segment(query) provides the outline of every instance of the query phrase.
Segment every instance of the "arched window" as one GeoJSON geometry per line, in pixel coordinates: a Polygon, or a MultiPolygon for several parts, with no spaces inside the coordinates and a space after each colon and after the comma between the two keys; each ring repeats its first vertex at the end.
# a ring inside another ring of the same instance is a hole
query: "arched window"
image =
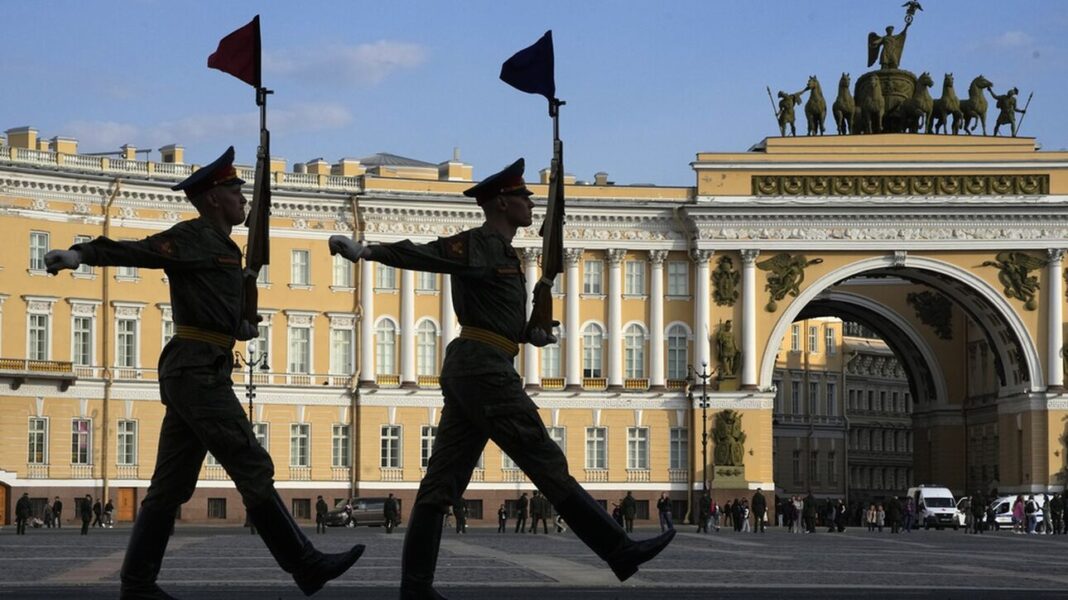
{"type": "MultiPolygon", "coordinates": [[[[561,343],[546,345],[540,349],[541,355],[541,376],[544,378],[557,378],[561,377],[561,343]]],[[[558,326],[553,328],[553,334],[558,340],[562,339],[561,328],[558,326]]]]}
{"type": "Polygon", "coordinates": [[[641,326],[637,324],[632,324],[626,330],[624,334],[624,362],[625,378],[630,379],[642,379],[646,377],[644,354],[645,342],[645,333],[641,326]]]}
{"type": "Polygon", "coordinates": [[[603,331],[599,325],[591,323],[583,330],[583,378],[598,378],[602,377],[603,331]]]}
{"type": "Polygon", "coordinates": [[[394,323],[388,319],[382,319],[376,327],[375,333],[376,355],[375,374],[382,375],[396,374],[396,339],[397,329],[394,323]]]}
{"type": "Polygon", "coordinates": [[[419,325],[417,329],[417,338],[416,342],[417,350],[417,363],[416,367],[418,376],[432,376],[437,374],[437,354],[438,332],[437,328],[433,322],[429,320],[423,320],[419,325]]]}
{"type": "Polygon", "coordinates": [[[687,366],[688,362],[687,349],[687,333],[685,328],[681,324],[676,324],[669,328],[667,332],[667,379],[672,380],[681,380],[687,378],[687,366]]]}

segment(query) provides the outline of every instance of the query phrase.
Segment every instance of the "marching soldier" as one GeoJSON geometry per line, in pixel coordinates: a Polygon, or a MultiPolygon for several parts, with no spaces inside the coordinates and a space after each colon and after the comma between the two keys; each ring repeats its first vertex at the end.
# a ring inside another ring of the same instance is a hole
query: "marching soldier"
{"type": "Polygon", "coordinates": [[[476,199],[486,218],[480,227],[419,246],[407,240],[390,244],[365,246],[341,235],[329,238],[330,250],[354,261],[365,259],[405,269],[452,274],[454,307],[463,330],[446,351],[440,379],[444,402],[434,449],[412,509],[402,557],[402,598],[439,598],[432,586],[445,508],[464,491],[486,442],[491,439],[526,473],[586,545],[607,562],[621,581],[636,573],[638,566],[658,554],[672,540],[674,530],[648,541],[635,542],[569,474],[565,455],[549,436],[535,404],[523,390],[522,381],[512,364],[522,342],[542,347],[557,340],[537,326],[527,338],[526,301],[527,293],[523,270],[512,240],[518,228],[532,225],[532,194],[523,181],[524,161],[520,160],[464,192],[466,196],[476,199]]]}
{"type": "Polygon", "coordinates": [[[226,470],[242,496],[249,517],[278,563],[308,596],[347,570],[363,552],[362,544],[339,554],[324,554],[316,550],[297,525],[274,488],[274,468],[270,455],[259,443],[232,388],[233,352],[234,341],[255,338],[256,326],[240,318],[243,301],[242,251],[231,238],[232,227],[245,221],[245,200],[233,162],[234,152],[232,146],[220,157],[171,189],[183,191],[200,215],[142,240],[117,242],[103,237],[46,254],[45,261],[50,273],[87,264],[163,269],[169,278],[176,334],[163,350],[159,365],[160,394],[166,411],[161,427],[157,464],[132,532],[121,572],[121,598],[170,598],[155,584],[178,507],[192,496],[206,452],[210,451],[226,470]]]}

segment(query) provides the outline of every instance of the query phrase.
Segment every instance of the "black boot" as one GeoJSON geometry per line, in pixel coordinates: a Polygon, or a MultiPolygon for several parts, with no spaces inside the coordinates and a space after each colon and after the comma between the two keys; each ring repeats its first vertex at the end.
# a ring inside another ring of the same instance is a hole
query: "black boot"
{"type": "Polygon", "coordinates": [[[142,507],[137,517],[129,539],[128,545],[120,573],[121,584],[119,597],[123,600],[165,600],[174,598],[158,587],[156,581],[174,523],[175,513],[142,507]]]}
{"type": "Polygon", "coordinates": [[[619,580],[624,581],[638,571],[639,565],[655,557],[672,540],[676,533],[674,529],[670,529],[654,538],[637,542],[630,539],[622,527],[582,488],[578,488],[557,506],[559,512],[578,537],[601,558],[607,562],[619,580]]]}
{"type": "Polygon", "coordinates": [[[409,519],[403,547],[402,562],[401,600],[446,600],[433,589],[433,582],[443,526],[444,515],[438,507],[427,504],[417,504],[412,509],[409,519]]]}
{"type": "Polygon", "coordinates": [[[298,586],[306,596],[310,596],[319,590],[329,581],[341,575],[353,565],[364,551],[364,545],[355,545],[348,552],[325,554],[315,549],[313,544],[308,540],[285,507],[276,491],[271,500],[247,509],[247,513],[273,556],[284,571],[290,573],[298,586]]]}

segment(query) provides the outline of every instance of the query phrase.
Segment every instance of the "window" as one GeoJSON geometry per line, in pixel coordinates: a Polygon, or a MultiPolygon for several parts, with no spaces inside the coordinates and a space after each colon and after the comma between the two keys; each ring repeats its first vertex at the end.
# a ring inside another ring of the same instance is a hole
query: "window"
{"type": "Polygon", "coordinates": [[[217,467],[221,465],[218,460],[211,452],[207,452],[205,462],[206,465],[210,467],[217,467]]]}
{"type": "Polygon", "coordinates": [[[293,498],[291,504],[291,512],[294,519],[311,519],[311,498],[293,498]]]}
{"type": "Polygon", "coordinates": [[[820,484],[819,459],[819,451],[818,450],[810,452],[810,461],[809,466],[811,483],[816,484],[820,484]]]}
{"type": "Polygon", "coordinates": [[[892,394],[892,400],[893,410],[897,412],[901,412],[904,408],[899,405],[900,400],[899,399],[899,393],[895,391],[892,394]]]}
{"type": "Polygon", "coordinates": [[[309,458],[309,447],[310,425],[302,423],[291,424],[290,449],[290,467],[307,467],[310,465],[309,458]]]}
{"type": "Polygon", "coordinates": [[[289,362],[288,372],[299,374],[310,374],[311,346],[311,329],[307,327],[295,327],[291,326],[289,329],[289,350],[288,354],[289,362]]]}
{"type": "MultiPolygon", "coordinates": [[[[138,270],[136,267],[120,266],[116,270],[116,279],[121,280],[130,280],[138,278],[138,270]]],[[[121,241],[135,241],[135,240],[127,238],[121,241]]]]}
{"type": "Polygon", "coordinates": [[[381,435],[380,466],[383,468],[399,468],[401,465],[401,430],[400,426],[392,425],[385,425],[381,427],[381,435]]]}
{"type": "Polygon", "coordinates": [[[827,471],[830,484],[838,484],[838,476],[836,458],[836,452],[832,450],[827,453],[827,471]]]}
{"type": "Polygon", "coordinates": [[[603,262],[599,260],[586,260],[584,267],[584,282],[583,293],[588,294],[603,294],[603,262]]]}
{"type": "Polygon", "coordinates": [[[333,274],[332,285],[336,287],[345,288],[349,288],[353,286],[353,263],[339,254],[333,256],[333,274]]]}
{"type": "Polygon", "coordinates": [[[884,449],[888,452],[895,452],[895,433],[891,431],[886,431],[885,434],[884,449]]]}
{"type": "Polygon", "coordinates": [[[30,360],[50,360],[50,315],[46,314],[29,313],[28,318],[28,350],[27,355],[30,360]]]}
{"type": "Polygon", "coordinates": [[[44,255],[49,251],[49,234],[46,232],[40,232],[34,231],[30,233],[30,254],[29,269],[32,271],[45,271],[46,267],[44,259],[44,255]]]}
{"type": "Polygon", "coordinates": [[[791,346],[790,350],[794,352],[798,352],[801,350],[800,325],[795,324],[791,326],[791,346]]]}
{"type": "Polygon", "coordinates": [[[879,396],[879,405],[877,410],[882,411],[886,411],[891,409],[887,404],[887,393],[884,391],[880,391],[879,396]]]}
{"type": "Polygon", "coordinates": [[[856,408],[856,390],[851,388],[848,392],[848,409],[852,410],[856,408]]]}
{"type": "Polygon", "coordinates": [[[350,438],[350,426],[346,424],[335,424],[332,428],[332,467],[348,467],[351,465],[350,438]]]}
{"type": "Polygon", "coordinates": [[[92,365],[93,359],[93,317],[85,316],[75,316],[72,320],[72,363],[76,366],[88,367],[92,365]]]}
{"type": "Polygon", "coordinates": [[[624,295],[645,295],[645,261],[630,260],[625,262],[625,280],[624,295]]]}
{"type": "Polygon", "coordinates": [[[588,378],[598,378],[602,377],[602,351],[603,333],[601,327],[596,324],[589,324],[585,329],[583,335],[583,377],[588,378]]]}
{"type": "Polygon", "coordinates": [[[438,277],[436,273],[428,272],[418,272],[416,278],[416,290],[421,291],[438,291],[438,277]]]}
{"type": "Polygon", "coordinates": [[[47,418],[31,417],[28,423],[28,449],[27,462],[30,464],[47,464],[47,418]]]}
{"type": "MultiPolygon", "coordinates": [[[[171,315],[165,314],[162,319],[162,345],[166,346],[175,334],[175,324],[171,315]]],[[[263,331],[267,326],[261,324],[259,327],[260,335],[263,336],[263,331]]]]}
{"type": "Polygon", "coordinates": [[[389,290],[393,290],[397,289],[396,278],[396,268],[380,263],[376,265],[375,286],[377,288],[389,290]]]}
{"type": "Polygon", "coordinates": [[[641,379],[645,377],[644,349],[645,343],[645,332],[638,324],[631,324],[624,333],[624,362],[625,378],[632,379],[641,379]]]}
{"type": "Polygon", "coordinates": [[[630,427],[627,432],[628,459],[627,464],[627,469],[645,470],[649,470],[649,437],[648,428],[640,427],[630,427]]]}
{"type": "MultiPolygon", "coordinates": [[[[551,344],[540,348],[541,372],[541,377],[557,378],[561,376],[561,344],[551,344]]],[[[559,327],[553,327],[553,334],[558,340],[561,339],[561,332],[559,327]]]]}
{"type": "Polygon", "coordinates": [[[566,429],[563,427],[551,427],[547,427],[547,432],[551,440],[555,442],[562,452],[566,453],[566,429]]]}
{"type": "Polygon", "coordinates": [[[586,469],[607,469],[607,463],[606,450],[607,442],[607,428],[599,427],[586,428],[586,469]]]}
{"type": "Polygon", "coordinates": [[[437,430],[437,426],[425,425],[421,427],[420,444],[420,466],[425,469],[428,465],[432,452],[437,430]]]}
{"type": "Polygon", "coordinates": [[[380,375],[396,373],[395,363],[396,349],[396,327],[392,321],[388,319],[382,319],[378,324],[375,331],[376,357],[375,372],[380,375]]]}
{"type": "Polygon", "coordinates": [[[884,448],[882,448],[883,437],[882,432],[872,431],[871,436],[872,445],[871,449],[875,451],[880,451],[884,448]]]}
{"type": "Polygon", "coordinates": [[[801,381],[798,379],[793,379],[791,386],[791,402],[792,414],[797,415],[801,414],[801,402],[800,398],[801,392],[801,381]]]}
{"type": "Polygon", "coordinates": [[[307,250],[291,250],[291,284],[296,285],[305,286],[309,285],[310,278],[309,273],[309,254],[307,250]]]}
{"type": "Polygon", "coordinates": [[[266,286],[270,285],[269,265],[262,265],[257,275],[257,284],[261,286],[266,286]]]}
{"type": "Polygon", "coordinates": [[[226,519],[226,498],[208,498],[207,511],[207,519],[226,519]]]}
{"type": "Polygon", "coordinates": [[[820,385],[819,382],[810,382],[808,388],[808,413],[810,416],[819,414],[819,389],[820,385]]]}
{"type": "MultiPolygon", "coordinates": [[[[93,266],[83,263],[74,271],[75,274],[82,275],[93,275],[93,266]]],[[[87,235],[76,235],[74,238],[74,244],[79,244],[91,242],[92,237],[87,235]]]]}
{"type": "Polygon", "coordinates": [[[688,469],[688,430],[683,427],[672,427],[669,433],[669,469],[683,470],[688,469]]]}
{"type": "Polygon", "coordinates": [[[819,348],[818,341],[819,326],[809,326],[808,345],[808,351],[811,353],[818,353],[819,348]]]}
{"type": "Polygon", "coordinates": [[[781,379],[773,379],[773,387],[775,388],[774,407],[773,412],[777,413],[781,413],[783,408],[782,404],[784,392],[783,387],[783,383],[781,379]]]}
{"type": "Polygon", "coordinates": [[[792,453],[792,465],[793,479],[795,484],[798,484],[802,483],[801,468],[801,451],[796,449],[792,453]]]}
{"type": "Polygon", "coordinates": [[[91,464],[91,419],[72,419],[71,458],[71,464],[82,465],[86,465],[91,464]]]}
{"type": "Polygon", "coordinates": [[[833,327],[827,326],[824,331],[825,351],[828,356],[834,356],[837,352],[836,332],[833,327]]]}
{"type": "Polygon", "coordinates": [[[122,368],[135,368],[138,366],[137,361],[137,321],[134,319],[116,319],[116,347],[115,354],[116,366],[122,368]]]}
{"type": "Polygon", "coordinates": [[[688,295],[688,263],[684,261],[667,261],[667,296],[684,296],[688,295]]]}
{"type": "Polygon", "coordinates": [[[667,334],[667,378],[673,380],[681,380],[687,378],[688,351],[687,348],[687,334],[686,330],[682,325],[676,324],[669,328],[667,334]]]}
{"type": "Polygon", "coordinates": [[[416,341],[416,368],[418,376],[434,376],[438,371],[437,362],[438,332],[435,324],[429,320],[423,320],[417,328],[416,341]]]}
{"type": "Polygon", "coordinates": [[[121,465],[137,465],[137,422],[132,420],[119,420],[117,432],[117,445],[116,464],[121,465]]]}
{"type": "Polygon", "coordinates": [[[262,422],[252,423],[253,431],[258,444],[266,450],[269,450],[269,427],[268,423],[262,422]]]}
{"type": "Polygon", "coordinates": [[[837,409],[836,386],[835,382],[828,381],[825,386],[826,392],[826,408],[827,406],[826,414],[829,416],[837,416],[838,411],[837,409]]]}
{"type": "Polygon", "coordinates": [[[515,462],[502,450],[501,454],[502,456],[502,470],[514,470],[518,468],[515,462]]]}
{"type": "Polygon", "coordinates": [[[354,372],[353,339],[354,331],[350,328],[332,328],[330,332],[331,338],[330,373],[335,374],[350,374],[354,372]]]}
{"type": "Polygon", "coordinates": [[[866,410],[874,410],[874,406],[875,402],[874,397],[874,390],[867,390],[867,399],[866,410]]]}

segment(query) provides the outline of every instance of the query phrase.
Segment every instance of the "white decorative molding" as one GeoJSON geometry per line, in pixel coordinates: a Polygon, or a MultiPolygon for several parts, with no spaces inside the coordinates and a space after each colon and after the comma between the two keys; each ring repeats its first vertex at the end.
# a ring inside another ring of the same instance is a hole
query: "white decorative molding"
{"type": "Polygon", "coordinates": [[[287,322],[290,326],[301,327],[309,327],[313,326],[314,320],[318,313],[311,311],[287,310],[283,310],[283,312],[286,316],[287,322]]]}
{"type": "Polygon", "coordinates": [[[101,305],[101,301],[95,300],[68,298],[67,300],[71,307],[71,312],[72,316],[83,317],[94,317],[97,311],[97,307],[101,305]]]}
{"type": "Polygon", "coordinates": [[[330,323],[330,327],[334,329],[351,329],[355,327],[356,317],[354,313],[327,313],[330,323]]]}
{"type": "Polygon", "coordinates": [[[20,297],[27,303],[27,312],[37,314],[43,314],[52,315],[54,305],[58,298],[51,296],[44,296],[24,295],[20,297]]]}
{"type": "Polygon", "coordinates": [[[114,318],[136,319],[140,319],[142,310],[147,303],[120,301],[112,301],[111,304],[114,310],[114,318]]]}

